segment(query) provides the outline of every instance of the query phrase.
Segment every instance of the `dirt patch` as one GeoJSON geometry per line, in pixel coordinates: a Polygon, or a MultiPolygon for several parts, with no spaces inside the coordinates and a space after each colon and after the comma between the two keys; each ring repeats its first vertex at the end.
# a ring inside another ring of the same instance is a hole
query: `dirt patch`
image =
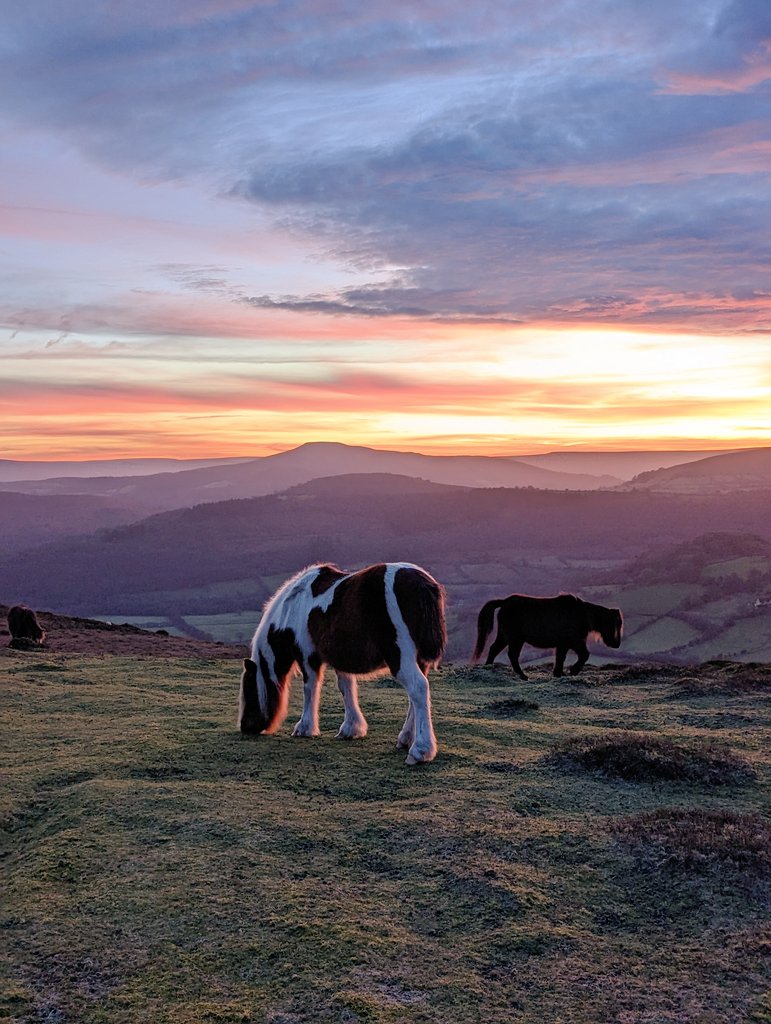
{"type": "MultiPolygon", "coordinates": [[[[33,657],[37,654],[78,653],[97,656],[102,655],[162,657],[196,657],[229,659],[246,656],[248,652],[246,646],[171,636],[162,631],[156,632],[148,631],[127,623],[118,624],[83,618],[65,616],[38,610],[35,615],[46,634],[44,644],[23,650],[10,648],[10,634],[0,627],[0,657],[33,657]]],[[[0,605],[0,623],[4,626],[7,618],[8,606],[0,605]]]]}

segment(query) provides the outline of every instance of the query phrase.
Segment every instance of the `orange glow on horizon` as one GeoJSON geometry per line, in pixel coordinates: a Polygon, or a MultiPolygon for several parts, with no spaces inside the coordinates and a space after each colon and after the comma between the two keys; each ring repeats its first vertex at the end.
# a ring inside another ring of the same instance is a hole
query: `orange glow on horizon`
{"type": "MultiPolygon", "coordinates": [[[[522,455],[564,450],[603,451],[749,448],[771,446],[771,352],[766,334],[710,335],[602,327],[559,327],[325,319],[323,338],[316,332],[298,338],[220,336],[215,353],[203,336],[66,334],[52,340],[49,333],[15,338],[0,381],[0,452],[4,458],[25,460],[170,457],[177,458],[257,457],[290,449],[313,440],[432,454],[522,455]]],[[[293,333],[300,320],[288,317],[293,333]]]]}

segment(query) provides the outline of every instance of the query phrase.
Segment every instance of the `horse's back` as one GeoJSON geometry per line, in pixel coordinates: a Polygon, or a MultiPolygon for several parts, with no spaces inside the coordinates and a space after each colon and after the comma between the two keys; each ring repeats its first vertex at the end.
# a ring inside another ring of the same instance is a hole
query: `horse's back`
{"type": "Polygon", "coordinates": [[[544,598],[515,594],[503,600],[499,614],[499,622],[503,624],[510,637],[521,639],[535,646],[550,647],[578,638],[585,637],[588,631],[587,617],[581,600],[570,594],[561,594],[555,597],[544,598]]]}

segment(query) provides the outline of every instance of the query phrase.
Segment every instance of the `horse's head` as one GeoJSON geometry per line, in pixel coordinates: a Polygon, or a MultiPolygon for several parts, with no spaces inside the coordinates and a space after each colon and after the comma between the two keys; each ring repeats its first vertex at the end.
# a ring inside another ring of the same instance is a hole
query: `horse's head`
{"type": "Polygon", "coordinates": [[[260,707],[257,674],[257,664],[252,660],[248,658],[243,661],[243,670],[241,678],[238,724],[242,733],[257,734],[263,732],[269,724],[269,720],[263,713],[260,707]]]}
{"type": "Polygon", "coordinates": [[[604,644],[609,647],[616,649],[620,647],[623,627],[623,620],[622,615],[619,609],[611,608],[602,608],[602,615],[598,617],[597,627],[604,644]]]}

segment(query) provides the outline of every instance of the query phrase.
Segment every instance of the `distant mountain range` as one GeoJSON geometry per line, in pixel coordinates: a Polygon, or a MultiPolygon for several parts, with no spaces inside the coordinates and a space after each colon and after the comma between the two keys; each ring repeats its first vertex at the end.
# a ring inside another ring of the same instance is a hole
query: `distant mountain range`
{"type": "Polygon", "coordinates": [[[36,481],[62,477],[75,478],[102,476],[137,476],[169,472],[175,472],[224,464],[248,461],[248,457],[199,459],[150,458],[70,461],[32,461],[0,459],[0,482],[36,481]]]}
{"type": "MultiPolygon", "coordinates": [[[[8,463],[3,466],[5,478],[0,483],[0,490],[39,495],[88,495],[117,500],[122,506],[144,514],[235,498],[249,498],[278,492],[316,478],[355,473],[385,473],[418,478],[447,485],[480,488],[511,488],[528,487],[546,490],[592,490],[613,488],[635,478],[635,486],[656,489],[657,474],[676,474],[681,464],[704,455],[696,452],[564,453],[519,458],[472,456],[436,456],[381,450],[334,443],[310,443],[276,455],[242,461],[226,460],[193,468],[176,468],[172,471],[149,473],[143,459],[142,474],[83,476],[82,464],[78,474],[8,480],[8,463]],[[645,479],[637,475],[643,468],[648,471],[645,479]]],[[[715,458],[729,460],[719,468],[722,481],[733,459],[739,459],[748,453],[738,452],[698,460],[709,463],[715,458]]],[[[710,490],[709,470],[700,474],[701,490],[710,490]]],[[[771,448],[755,451],[756,456],[771,454],[771,448]]],[[[771,470],[761,470],[766,473],[767,485],[771,485],[771,470]]]]}
{"type": "Polygon", "coordinates": [[[536,487],[540,489],[573,490],[613,486],[619,481],[614,477],[556,472],[504,457],[463,456],[434,456],[378,450],[335,443],[309,443],[287,452],[239,463],[225,463],[214,466],[141,476],[56,477],[43,480],[2,482],[0,490],[40,494],[85,494],[114,497],[139,509],[160,511],[235,498],[253,497],[279,492],[315,478],[354,473],[393,473],[456,486],[487,487],[536,487]]]}

